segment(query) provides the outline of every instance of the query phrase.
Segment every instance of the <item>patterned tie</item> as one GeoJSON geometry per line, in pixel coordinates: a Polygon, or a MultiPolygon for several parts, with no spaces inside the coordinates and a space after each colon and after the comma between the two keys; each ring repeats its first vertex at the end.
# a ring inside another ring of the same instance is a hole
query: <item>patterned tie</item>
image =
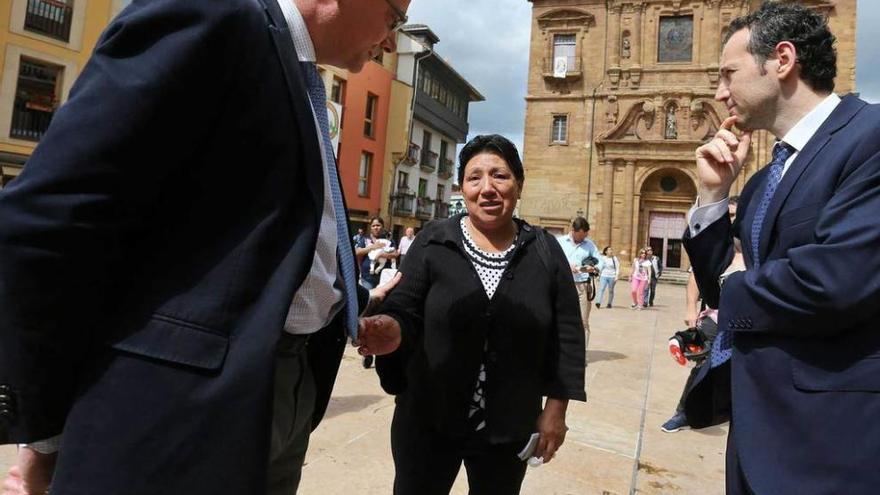
{"type": "Polygon", "coordinates": [[[328,174],[331,199],[336,218],[336,223],[339,265],[344,284],[344,291],[346,300],[345,315],[346,328],[353,341],[356,341],[358,322],[357,284],[353,249],[351,243],[346,241],[350,239],[348,229],[346,213],[334,155],[331,146],[332,142],[329,135],[329,122],[326,107],[326,95],[323,82],[314,63],[308,62],[301,63],[307,81],[309,97],[322,135],[324,159],[328,174]]]}
{"type": "MultiPolygon", "coordinates": [[[[779,140],[774,148],[765,190],[754,217],[751,228],[752,265],[755,270],[760,266],[759,253],[760,236],[767,210],[780,182],[785,163],[795,151],[791,146],[779,140]]],[[[732,333],[727,329],[723,329],[718,332],[712,346],[710,364],[713,368],[729,360],[732,354],[731,347],[732,333]]]]}

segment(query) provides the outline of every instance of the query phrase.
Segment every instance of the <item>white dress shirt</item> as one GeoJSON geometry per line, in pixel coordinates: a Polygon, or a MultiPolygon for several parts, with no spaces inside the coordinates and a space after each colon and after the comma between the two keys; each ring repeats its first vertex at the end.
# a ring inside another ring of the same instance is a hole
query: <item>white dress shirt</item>
{"type": "MultiPolygon", "coordinates": [[[[792,147],[795,151],[786,161],[782,173],[783,177],[800,152],[836,108],[841,100],[836,94],[832,93],[802,118],[781,140],[792,147]]],[[[691,236],[696,236],[715,221],[728,214],[728,198],[706,205],[700,206],[699,198],[688,214],[691,236]]]]}
{"type": "MultiPolygon", "coordinates": [[[[313,119],[320,143],[324,189],[324,202],[318,238],[311,268],[303,283],[296,292],[285,321],[284,331],[294,334],[311,334],[328,325],[345,303],[342,278],[338,266],[336,218],[329,187],[329,179],[327,167],[336,165],[325,163],[325,149],[327,145],[313,113],[313,119]]],[[[313,43],[304,21],[295,3],[290,0],[277,0],[283,12],[300,62],[315,62],[316,58],[313,43]]],[[[327,110],[312,108],[314,112],[327,110]]]]}

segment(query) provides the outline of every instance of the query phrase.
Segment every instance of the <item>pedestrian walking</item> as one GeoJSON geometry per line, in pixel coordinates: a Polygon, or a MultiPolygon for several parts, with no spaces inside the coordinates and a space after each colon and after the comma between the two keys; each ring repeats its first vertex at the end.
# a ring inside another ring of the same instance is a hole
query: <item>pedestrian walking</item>
{"type": "Polygon", "coordinates": [[[602,251],[600,258],[600,272],[598,293],[596,299],[596,306],[598,310],[602,305],[603,297],[607,290],[608,298],[606,308],[611,308],[613,303],[615,286],[620,274],[620,261],[614,254],[611,246],[606,246],[602,251]]]}

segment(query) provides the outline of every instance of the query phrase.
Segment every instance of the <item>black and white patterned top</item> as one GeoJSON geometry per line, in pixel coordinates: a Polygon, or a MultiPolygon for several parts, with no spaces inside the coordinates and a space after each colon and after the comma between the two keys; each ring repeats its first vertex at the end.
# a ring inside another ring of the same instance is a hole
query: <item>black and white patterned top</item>
{"type": "MultiPolygon", "coordinates": [[[[464,251],[472,263],[480,279],[488,298],[491,300],[509,263],[513,256],[517,245],[518,233],[508,250],[498,253],[493,253],[485,251],[476,246],[468,231],[466,224],[466,215],[460,220],[460,227],[462,232],[464,251]]],[[[469,411],[469,421],[476,432],[486,428],[486,405],[484,392],[486,379],[486,369],[485,365],[488,342],[484,343],[483,357],[469,411]]]]}

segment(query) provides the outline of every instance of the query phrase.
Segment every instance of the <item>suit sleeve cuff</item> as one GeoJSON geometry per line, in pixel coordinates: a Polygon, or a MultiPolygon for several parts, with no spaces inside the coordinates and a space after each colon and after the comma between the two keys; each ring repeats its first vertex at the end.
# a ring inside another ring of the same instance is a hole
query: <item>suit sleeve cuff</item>
{"type": "Polygon", "coordinates": [[[47,439],[27,444],[21,444],[20,447],[28,448],[42,454],[52,454],[58,452],[59,450],[61,439],[61,435],[57,435],[57,436],[47,439]]]}
{"type": "Polygon", "coordinates": [[[717,202],[706,205],[700,205],[700,201],[698,196],[697,201],[688,214],[688,223],[691,237],[695,237],[713,223],[728,213],[728,207],[729,199],[725,198],[717,202]]]}

